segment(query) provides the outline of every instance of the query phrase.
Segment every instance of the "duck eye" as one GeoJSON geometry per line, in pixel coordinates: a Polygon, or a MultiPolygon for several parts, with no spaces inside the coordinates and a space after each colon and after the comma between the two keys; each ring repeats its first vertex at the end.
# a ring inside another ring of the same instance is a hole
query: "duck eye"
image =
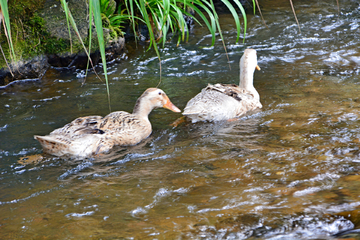
{"type": "Polygon", "coordinates": [[[163,93],[159,92],[157,93],[160,95],[163,93]]]}

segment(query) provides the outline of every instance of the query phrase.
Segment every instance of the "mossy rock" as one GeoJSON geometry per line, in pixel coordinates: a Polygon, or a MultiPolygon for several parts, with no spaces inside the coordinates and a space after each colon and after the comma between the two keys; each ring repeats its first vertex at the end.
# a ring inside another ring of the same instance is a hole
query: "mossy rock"
{"type": "MultiPolygon", "coordinates": [[[[66,16],[59,0],[14,0],[9,2],[9,13],[11,22],[13,37],[13,41],[17,59],[9,64],[14,76],[10,72],[4,59],[0,60],[0,86],[5,85],[15,80],[33,78],[40,78],[50,66],[59,67],[73,67],[83,69],[87,68],[87,57],[79,40],[77,35],[70,25],[71,33],[69,36],[69,31],[66,16]]],[[[88,5],[87,0],[67,0],[68,6],[77,26],[79,33],[86,46],[89,41],[88,5]]],[[[124,39],[119,39],[108,42],[108,48],[107,61],[111,57],[115,58],[124,46],[124,39]]],[[[93,30],[92,45],[92,52],[91,57],[94,64],[97,64],[100,58],[98,51],[97,36],[93,30]]],[[[7,44],[1,44],[7,55],[6,58],[10,60],[9,51],[7,44]]],[[[7,41],[3,33],[0,37],[1,42],[6,43],[7,41]]],[[[110,40],[108,31],[104,31],[106,41],[110,40]]]]}
{"type": "MultiPolygon", "coordinates": [[[[44,8],[40,11],[39,16],[43,18],[45,23],[45,28],[50,34],[50,36],[62,39],[70,40],[69,30],[68,29],[66,16],[61,4],[58,0],[46,0],[44,4],[44,8]]],[[[83,0],[68,0],[68,6],[76,24],[82,39],[86,39],[88,35],[89,24],[88,19],[88,6],[87,1],[83,0]]],[[[73,41],[78,41],[77,35],[70,25],[71,33],[71,37],[73,41]]]]}

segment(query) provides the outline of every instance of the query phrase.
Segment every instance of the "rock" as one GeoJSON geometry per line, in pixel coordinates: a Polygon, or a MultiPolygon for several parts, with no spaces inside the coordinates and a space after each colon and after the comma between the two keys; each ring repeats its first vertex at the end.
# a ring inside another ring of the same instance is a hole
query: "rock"
{"type": "Polygon", "coordinates": [[[38,56],[30,60],[26,61],[21,60],[14,63],[9,66],[12,70],[13,76],[11,73],[8,68],[6,68],[0,69],[0,85],[6,85],[10,83],[15,80],[22,79],[28,79],[41,78],[45,73],[49,66],[48,59],[46,56],[38,56]]]}
{"type": "MultiPolygon", "coordinates": [[[[53,36],[64,39],[70,40],[66,17],[65,13],[61,5],[60,1],[56,0],[46,0],[43,10],[39,14],[45,21],[45,26],[48,32],[53,36]]],[[[88,36],[88,32],[89,26],[87,13],[88,11],[88,3],[84,0],[71,0],[66,2],[68,2],[68,6],[73,17],[75,21],[80,34],[81,38],[84,39],[88,36]]],[[[71,31],[71,36],[72,40],[78,42],[78,38],[75,32],[70,25],[71,31]]]]}
{"type": "MultiPolygon", "coordinates": [[[[109,42],[106,48],[106,55],[107,61],[111,61],[119,56],[124,52],[125,44],[125,38],[118,38],[118,40],[117,41],[113,40],[109,42]]],[[[100,58],[100,53],[99,56],[100,58]]]]}
{"type": "MultiPolygon", "coordinates": [[[[84,52],[79,52],[81,53],[73,54],[69,53],[55,54],[49,55],[48,62],[52,67],[63,68],[67,68],[74,67],[77,69],[86,69],[88,60],[88,55],[84,52]]],[[[97,64],[99,61],[100,57],[100,53],[97,51],[93,52],[95,53],[90,54],[91,59],[93,63],[93,64],[97,64]]],[[[91,65],[88,66],[91,67],[91,65]]]]}
{"type": "MultiPolygon", "coordinates": [[[[64,68],[74,67],[78,69],[84,69],[87,67],[88,57],[83,49],[78,37],[72,27],[71,25],[71,37],[73,45],[73,52],[68,51],[51,54],[44,54],[40,56],[36,56],[28,60],[18,60],[17,62],[10,64],[11,71],[6,67],[0,69],[0,86],[4,86],[16,80],[27,79],[41,79],[41,78],[49,67],[64,68]]],[[[41,11],[38,13],[40,17],[44,19],[44,25],[45,31],[49,32],[50,37],[54,37],[54,39],[64,39],[70,43],[69,31],[65,14],[60,2],[57,0],[46,0],[41,11]]],[[[89,34],[88,9],[88,5],[86,0],[68,0],[68,6],[77,26],[78,30],[83,41],[87,40],[89,34]]],[[[106,48],[106,58],[108,62],[118,57],[123,51],[125,44],[124,38],[119,38],[116,40],[110,40],[106,48]]],[[[95,65],[102,59],[98,50],[94,50],[90,55],[93,63],[95,65]]],[[[92,37],[93,41],[93,48],[97,47],[97,37],[94,28],[92,37]]],[[[110,39],[108,30],[104,28],[104,39],[110,39]]]]}

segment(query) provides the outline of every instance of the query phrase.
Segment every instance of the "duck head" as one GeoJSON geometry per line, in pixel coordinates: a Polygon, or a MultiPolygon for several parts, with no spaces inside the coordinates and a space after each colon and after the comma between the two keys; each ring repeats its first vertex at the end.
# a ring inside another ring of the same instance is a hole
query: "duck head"
{"type": "Polygon", "coordinates": [[[138,99],[134,108],[133,114],[148,114],[155,108],[160,108],[160,107],[168,109],[174,112],[181,112],[181,110],[174,105],[170,100],[163,90],[156,88],[148,88],[138,99]]]}

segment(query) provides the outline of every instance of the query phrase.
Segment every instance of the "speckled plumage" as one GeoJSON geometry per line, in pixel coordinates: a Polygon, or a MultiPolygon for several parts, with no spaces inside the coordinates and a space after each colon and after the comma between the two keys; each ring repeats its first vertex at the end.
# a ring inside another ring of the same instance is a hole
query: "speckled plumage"
{"type": "Polygon", "coordinates": [[[74,157],[89,157],[97,154],[109,152],[115,146],[125,146],[134,145],[146,138],[151,134],[152,130],[151,124],[148,118],[149,113],[155,108],[160,107],[164,107],[176,112],[181,112],[178,108],[174,106],[164,92],[160,89],[150,88],[143,93],[137,101],[132,114],[122,111],[113,112],[104,117],[98,116],[79,117],[63,127],[55,130],[46,136],[34,136],[42,145],[44,152],[57,156],[68,155],[74,157]]]}
{"type": "Polygon", "coordinates": [[[192,120],[192,122],[203,121],[218,121],[232,119],[240,116],[251,110],[262,107],[260,101],[260,97],[253,85],[253,75],[256,68],[260,69],[257,65],[257,60],[256,51],[252,49],[246,49],[240,61],[240,81],[239,86],[232,84],[221,84],[209,85],[193,98],[189,100],[184,110],[183,114],[192,120]]]}

